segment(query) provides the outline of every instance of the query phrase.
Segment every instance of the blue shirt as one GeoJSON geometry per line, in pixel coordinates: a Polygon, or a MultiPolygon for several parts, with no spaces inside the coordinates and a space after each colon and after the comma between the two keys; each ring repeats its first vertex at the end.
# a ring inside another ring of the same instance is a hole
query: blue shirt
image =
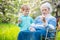
{"type": "Polygon", "coordinates": [[[33,20],[30,16],[26,16],[22,15],[23,16],[19,17],[19,20],[21,20],[21,24],[20,22],[19,26],[21,29],[21,31],[27,30],[30,26],[33,21],[33,20]]]}
{"type": "Polygon", "coordinates": [[[34,27],[35,29],[43,29],[46,28],[46,27],[50,29],[55,29],[56,28],[56,18],[52,16],[49,16],[45,18],[46,19],[47,23],[45,24],[46,26],[44,26],[44,22],[42,21],[41,16],[39,16],[35,19],[34,23],[32,24],[31,26],[34,27]],[[34,25],[33,24],[34,24],[34,25]],[[33,26],[32,25],[33,25],[33,26]]]}

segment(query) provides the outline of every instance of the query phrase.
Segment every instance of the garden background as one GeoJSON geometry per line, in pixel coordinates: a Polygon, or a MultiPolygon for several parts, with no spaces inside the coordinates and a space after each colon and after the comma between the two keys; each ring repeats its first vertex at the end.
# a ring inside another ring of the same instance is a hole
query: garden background
{"type": "MultiPolygon", "coordinates": [[[[21,10],[20,9],[23,4],[26,4],[30,6],[30,14],[29,15],[34,19],[41,14],[40,11],[40,3],[45,0],[0,0],[0,40],[17,40],[18,34],[20,31],[20,29],[17,25],[17,23],[18,17],[22,15],[21,12],[21,10]]],[[[52,14],[54,16],[55,16],[55,12],[54,11],[55,11],[55,7],[54,3],[56,2],[56,3],[60,0],[46,0],[49,1],[53,6],[53,8],[54,10],[52,14]]],[[[56,39],[56,40],[60,40],[60,37],[58,37],[60,34],[60,32],[57,32],[56,39]]]]}

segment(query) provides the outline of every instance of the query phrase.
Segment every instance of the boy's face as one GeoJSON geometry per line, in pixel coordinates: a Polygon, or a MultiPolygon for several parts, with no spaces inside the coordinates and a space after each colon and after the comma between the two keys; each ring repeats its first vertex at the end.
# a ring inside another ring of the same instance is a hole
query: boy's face
{"type": "Polygon", "coordinates": [[[27,16],[29,13],[29,9],[27,9],[25,8],[23,12],[23,14],[27,16]]]}

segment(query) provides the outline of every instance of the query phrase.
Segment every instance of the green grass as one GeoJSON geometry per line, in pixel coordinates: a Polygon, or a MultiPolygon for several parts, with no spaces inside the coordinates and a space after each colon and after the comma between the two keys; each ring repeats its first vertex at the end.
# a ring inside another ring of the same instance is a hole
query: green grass
{"type": "Polygon", "coordinates": [[[0,23],[0,40],[17,40],[18,34],[20,32],[20,28],[17,26],[13,24],[8,24],[0,23]]]}
{"type": "Polygon", "coordinates": [[[60,40],[60,31],[56,33],[56,40],[60,40]]]}

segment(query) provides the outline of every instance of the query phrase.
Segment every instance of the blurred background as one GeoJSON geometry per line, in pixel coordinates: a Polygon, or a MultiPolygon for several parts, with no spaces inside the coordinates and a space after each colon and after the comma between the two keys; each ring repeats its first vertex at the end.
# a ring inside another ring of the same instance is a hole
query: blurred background
{"type": "MultiPolygon", "coordinates": [[[[17,20],[18,20],[18,17],[22,15],[21,10],[20,9],[23,4],[26,4],[29,5],[30,8],[30,13],[29,14],[34,19],[42,13],[40,12],[40,3],[42,3],[42,1],[45,1],[45,0],[0,0],[0,40],[17,40],[18,33],[20,32],[20,28],[17,26],[17,20]]],[[[52,13],[53,16],[57,17],[57,16],[60,16],[60,9],[57,7],[58,4],[60,4],[60,0],[46,0],[46,1],[50,2],[52,4],[52,7],[53,7],[53,12],[52,13]],[[58,12],[58,13],[57,12],[58,12]],[[57,15],[58,14],[58,15],[57,15]]],[[[60,37],[56,37],[56,40],[60,40],[60,37]]],[[[60,32],[57,33],[57,36],[60,35],[60,32]]],[[[60,23],[60,22],[59,22],[60,23]]]]}

